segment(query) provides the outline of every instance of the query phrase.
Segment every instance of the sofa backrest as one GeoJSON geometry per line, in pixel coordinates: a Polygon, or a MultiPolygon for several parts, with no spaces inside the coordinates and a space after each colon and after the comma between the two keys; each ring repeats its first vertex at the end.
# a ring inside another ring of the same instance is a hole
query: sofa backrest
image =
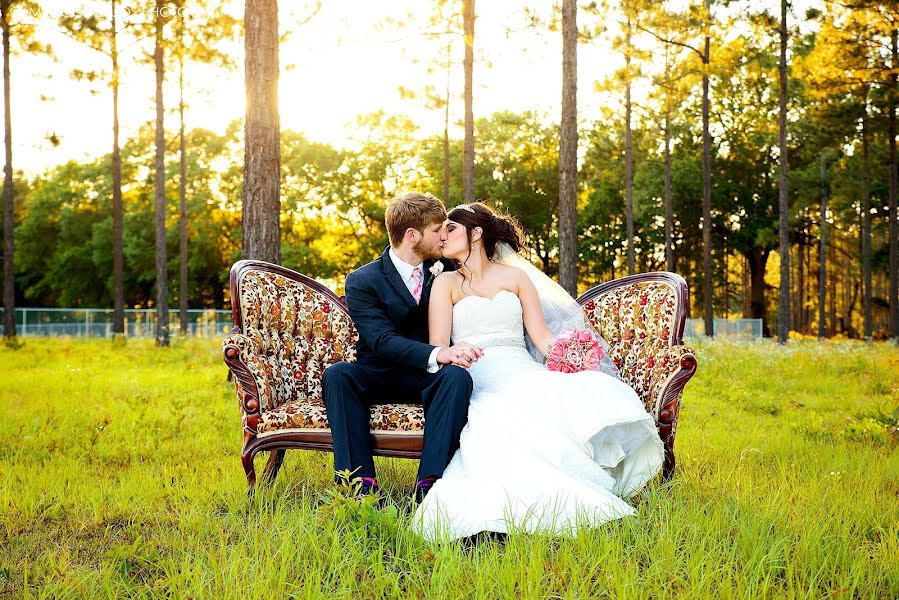
{"type": "Polygon", "coordinates": [[[654,361],[668,347],[681,344],[686,316],[688,286],[681,276],[668,272],[653,272],[629,276],[596,286],[580,296],[577,301],[584,307],[586,318],[611,346],[609,354],[619,368],[619,377],[637,391],[648,410],[652,410],[653,400],[651,396],[654,361]]]}
{"type": "MultiPolygon", "coordinates": [[[[264,368],[267,381],[272,382],[272,400],[275,406],[297,400],[322,400],[321,382],[324,368],[338,361],[355,361],[358,334],[342,299],[318,282],[299,273],[266,262],[245,260],[235,264],[231,271],[231,290],[234,331],[250,338],[259,352],[260,364],[253,368],[264,368]]],[[[655,272],[621,278],[592,288],[578,298],[588,320],[611,346],[610,355],[620,370],[620,377],[637,391],[649,411],[653,408],[651,399],[653,361],[665,348],[682,343],[687,301],[687,286],[682,277],[673,273],[655,272]]]]}
{"type": "Polygon", "coordinates": [[[322,399],[321,380],[325,367],[339,361],[355,361],[357,332],[341,299],[321,284],[299,273],[263,261],[239,261],[231,270],[232,316],[236,333],[242,333],[252,340],[260,355],[262,367],[273,387],[272,400],[275,406],[292,401],[322,399]]]}

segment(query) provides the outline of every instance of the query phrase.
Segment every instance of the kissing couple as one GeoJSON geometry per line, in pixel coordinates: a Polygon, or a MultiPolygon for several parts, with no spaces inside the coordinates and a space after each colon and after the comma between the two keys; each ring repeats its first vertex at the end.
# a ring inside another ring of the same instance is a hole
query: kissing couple
{"type": "Polygon", "coordinates": [[[385,219],[390,245],[379,258],[347,275],[345,287],[348,310],[359,334],[356,363],[336,362],[323,372],[323,396],[332,433],[335,471],[349,470],[362,480],[362,493],[378,492],[369,434],[369,403],[381,398],[424,405],[425,429],[415,494],[418,505],[412,520],[414,530],[430,541],[456,539],[486,531],[505,533],[514,531],[572,534],[578,526],[589,526],[635,513],[625,501],[661,470],[664,449],[653,421],[633,389],[617,378],[614,363],[605,356],[598,369],[573,373],[550,371],[542,364],[555,335],[566,329],[587,327],[581,307],[557,284],[519,255],[524,239],[516,219],[498,214],[482,202],[459,205],[447,212],[441,200],[412,191],[395,197],[386,208],[385,219]]]}

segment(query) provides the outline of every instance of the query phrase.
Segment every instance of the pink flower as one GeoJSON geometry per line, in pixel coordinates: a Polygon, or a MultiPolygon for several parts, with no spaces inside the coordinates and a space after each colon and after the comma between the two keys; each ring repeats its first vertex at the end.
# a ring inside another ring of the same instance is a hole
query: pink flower
{"type": "Polygon", "coordinates": [[[585,330],[577,330],[575,333],[575,339],[579,342],[586,343],[595,341],[595,337],[591,331],[585,330]]]}
{"type": "Polygon", "coordinates": [[[598,365],[603,355],[603,352],[596,335],[593,331],[585,329],[563,331],[553,341],[546,358],[546,365],[549,370],[566,373],[570,373],[593,369],[598,365]]]}
{"type": "Polygon", "coordinates": [[[583,363],[586,370],[591,370],[595,368],[599,365],[601,358],[601,351],[598,347],[588,351],[585,356],[583,363]]]}
{"type": "Polygon", "coordinates": [[[565,355],[565,349],[563,345],[558,343],[554,343],[551,347],[548,354],[549,358],[558,361],[563,359],[565,355]]]}

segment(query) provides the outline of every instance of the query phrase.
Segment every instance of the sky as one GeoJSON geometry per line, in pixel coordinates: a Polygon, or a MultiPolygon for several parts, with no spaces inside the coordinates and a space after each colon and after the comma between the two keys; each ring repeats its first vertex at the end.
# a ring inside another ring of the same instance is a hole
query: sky
{"type": "MultiPolygon", "coordinates": [[[[402,99],[399,88],[421,89],[427,82],[442,84],[446,75],[428,75],[426,66],[435,59],[432,39],[420,34],[421,26],[397,27],[393,22],[422,23],[431,4],[420,0],[367,1],[363,0],[324,1],[319,12],[301,27],[313,2],[281,2],[281,32],[290,34],[280,47],[281,68],[279,98],[282,129],[301,131],[310,139],[344,147],[353,135],[354,116],[383,110],[389,114],[404,114],[420,125],[422,136],[443,131],[443,111],[427,110],[421,101],[402,99]]],[[[110,151],[112,102],[109,87],[75,80],[69,75],[73,69],[108,68],[108,58],[64,36],[56,23],[63,12],[108,13],[107,0],[41,0],[41,13],[35,20],[38,39],[53,46],[55,57],[20,54],[11,59],[11,73],[14,168],[33,175],[67,160],[95,158],[110,151]],[[55,146],[48,141],[52,135],[60,142],[55,146]]],[[[526,28],[520,0],[481,0],[476,3],[474,109],[476,119],[501,110],[534,110],[558,121],[561,90],[561,34],[526,28]]],[[[242,40],[228,46],[239,66],[234,72],[202,65],[188,67],[187,128],[202,127],[221,133],[232,120],[243,116],[245,108],[242,40]]],[[[143,124],[155,118],[155,76],[152,63],[139,62],[148,46],[134,44],[121,50],[123,68],[120,101],[121,140],[125,140],[143,124]]],[[[578,108],[582,121],[604,102],[616,103],[622,99],[595,94],[594,85],[624,63],[606,42],[578,46],[578,108]]],[[[457,42],[454,58],[459,62],[450,79],[456,101],[451,103],[450,120],[462,121],[462,46],[457,42]]],[[[177,103],[175,72],[167,79],[164,102],[172,110],[177,103]]],[[[243,0],[227,0],[226,11],[241,18],[243,0]]],[[[176,113],[166,112],[166,129],[177,130],[176,113]]],[[[549,2],[531,2],[532,6],[546,12],[549,2]]],[[[450,135],[463,136],[458,125],[450,135]]],[[[153,6],[152,0],[146,0],[146,10],[153,6]]]]}

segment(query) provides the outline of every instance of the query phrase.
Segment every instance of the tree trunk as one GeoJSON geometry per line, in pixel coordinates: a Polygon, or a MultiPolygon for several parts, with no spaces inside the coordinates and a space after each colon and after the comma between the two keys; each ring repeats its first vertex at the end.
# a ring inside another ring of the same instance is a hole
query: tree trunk
{"type": "Polygon", "coordinates": [[[464,137],[463,162],[463,202],[468,203],[475,201],[474,180],[474,143],[473,100],[473,48],[475,12],[475,0],[463,0],[463,22],[465,46],[464,65],[464,110],[465,114],[464,121],[465,132],[464,137]]]}
{"type": "Polygon", "coordinates": [[[763,335],[768,336],[770,332],[766,316],[765,286],[764,276],[765,277],[766,266],[770,251],[769,249],[762,247],[752,247],[746,257],[748,261],[750,275],[750,305],[749,318],[763,319],[763,335]]]}
{"type": "Polygon", "coordinates": [[[896,105],[898,92],[896,67],[899,63],[899,44],[897,40],[899,33],[895,29],[891,32],[892,70],[890,75],[889,116],[889,158],[890,162],[888,230],[889,239],[888,243],[889,251],[889,298],[890,320],[890,336],[895,344],[899,344],[899,254],[897,254],[899,241],[899,231],[897,231],[897,188],[899,188],[899,165],[897,165],[896,138],[897,131],[896,114],[896,105]]]}
{"type": "Polygon", "coordinates": [[[3,217],[4,229],[3,233],[4,275],[3,303],[4,309],[4,337],[13,340],[16,336],[14,271],[14,197],[12,159],[12,134],[10,100],[10,51],[9,2],[5,1],[0,2],[2,24],[3,64],[4,105],[5,155],[3,197],[3,217]]]}
{"type": "Polygon", "coordinates": [[[627,252],[628,266],[628,275],[635,274],[634,222],[633,211],[633,168],[631,123],[632,117],[631,82],[630,66],[631,62],[631,20],[629,15],[627,23],[626,39],[625,46],[626,50],[625,61],[626,65],[625,70],[626,85],[625,94],[626,110],[625,133],[625,186],[626,208],[627,252]]]}
{"type": "Polygon", "coordinates": [[[278,99],[279,51],[277,0],[245,0],[245,71],[246,101],[245,164],[242,224],[243,228],[243,257],[280,263],[280,130],[278,99]]]}
{"type": "MultiPolygon", "coordinates": [[[[703,199],[703,288],[705,336],[713,336],[713,300],[712,281],[713,275],[711,251],[711,176],[710,167],[709,90],[710,38],[707,34],[704,39],[702,90],[702,127],[703,199]]],[[[705,0],[704,5],[706,13],[707,25],[709,20],[710,0],[705,0]]]]}
{"type": "Polygon", "coordinates": [[[862,139],[862,165],[861,174],[862,216],[861,247],[864,291],[863,292],[864,331],[864,338],[869,344],[873,339],[872,304],[871,240],[870,188],[868,167],[869,153],[867,130],[867,113],[868,91],[867,86],[864,91],[864,100],[861,135],[862,139]]]}
{"type": "Polygon", "coordinates": [[[165,215],[166,209],[165,180],[165,149],[163,87],[164,77],[163,44],[163,0],[157,0],[156,4],[155,41],[154,58],[156,77],[156,91],[155,102],[156,106],[155,167],[155,235],[156,269],[157,311],[156,346],[169,346],[167,248],[165,215]]]}
{"type": "Polygon", "coordinates": [[[559,236],[560,258],[560,285],[574,297],[577,296],[577,145],[578,141],[577,122],[577,47],[576,0],[563,0],[562,9],[563,55],[563,74],[561,108],[559,170],[559,236]]]}
{"type": "Polygon", "coordinates": [[[781,0],[779,88],[779,238],[781,265],[780,263],[780,283],[778,313],[778,339],[781,344],[787,343],[790,325],[790,252],[788,212],[789,208],[788,183],[787,126],[786,116],[787,112],[787,48],[788,36],[786,23],[787,15],[787,0],[781,0]]]}
{"type": "Polygon", "coordinates": [[[748,260],[744,254],[742,257],[742,305],[741,303],[742,318],[746,319],[751,318],[750,305],[750,272],[748,266],[748,260]]]}
{"type": "Polygon", "coordinates": [[[722,259],[724,276],[723,281],[723,294],[722,296],[724,313],[723,318],[728,320],[730,307],[729,300],[729,259],[728,240],[726,237],[722,240],[723,244],[722,259]]]}
{"type": "Polygon", "coordinates": [[[670,113],[666,105],[664,128],[664,195],[665,231],[665,245],[666,267],[668,271],[675,272],[673,229],[672,188],[671,158],[670,137],[670,113]]]}
{"type": "Polygon", "coordinates": [[[846,278],[844,281],[845,294],[844,317],[844,328],[848,338],[854,339],[858,337],[858,333],[852,323],[852,317],[857,299],[858,299],[859,283],[852,273],[852,261],[847,252],[844,258],[846,270],[845,269],[846,278]]]}
{"type": "Polygon", "coordinates": [[[114,282],[113,299],[114,308],[113,313],[113,340],[125,334],[124,321],[124,296],[123,273],[124,258],[123,253],[123,213],[121,159],[119,139],[119,70],[117,44],[116,9],[116,0],[111,1],[112,16],[110,37],[111,47],[112,72],[113,124],[112,176],[113,218],[113,278],[114,282]]]}
{"type": "Polygon", "coordinates": [[[837,286],[837,269],[832,266],[836,264],[836,252],[838,239],[835,234],[830,245],[829,252],[829,261],[832,267],[829,271],[831,293],[829,297],[829,314],[830,324],[829,331],[831,336],[836,333],[836,300],[837,296],[836,292],[837,286]]]}
{"type": "Polygon", "coordinates": [[[212,289],[213,305],[215,309],[220,310],[225,309],[225,295],[224,293],[225,289],[221,282],[214,279],[212,281],[212,289]]]}
{"type": "Polygon", "coordinates": [[[796,331],[803,332],[804,322],[804,304],[805,298],[804,291],[805,287],[804,270],[804,259],[806,251],[806,245],[803,239],[798,240],[797,254],[796,277],[796,289],[794,301],[796,308],[794,314],[795,316],[793,325],[796,331]]]}
{"type": "Polygon", "coordinates": [[[451,48],[451,44],[447,43],[447,75],[445,95],[445,115],[443,149],[443,202],[449,205],[450,185],[450,180],[451,174],[450,167],[449,134],[448,130],[449,126],[449,118],[450,94],[451,56],[450,52],[451,48]]]}
{"type": "Polygon", "coordinates": [[[822,171],[821,183],[822,181],[820,215],[819,219],[820,223],[819,276],[818,305],[819,309],[818,322],[818,339],[822,340],[826,337],[825,316],[826,299],[827,251],[827,210],[828,196],[823,171],[825,167],[822,159],[821,167],[822,171]]]}
{"type": "Polygon", "coordinates": [[[813,297],[813,287],[812,260],[814,245],[809,241],[815,239],[811,237],[812,231],[812,226],[811,213],[809,212],[809,220],[805,228],[807,235],[807,242],[805,248],[803,259],[803,272],[804,284],[802,292],[803,296],[803,310],[802,314],[803,332],[806,336],[810,334],[811,328],[813,297]]]}
{"type": "Polygon", "coordinates": [[[179,179],[179,313],[180,335],[184,336],[188,335],[188,254],[186,180],[186,147],[184,114],[185,110],[184,101],[184,92],[183,25],[179,29],[179,54],[178,58],[179,74],[179,160],[180,166],[179,179]]]}

